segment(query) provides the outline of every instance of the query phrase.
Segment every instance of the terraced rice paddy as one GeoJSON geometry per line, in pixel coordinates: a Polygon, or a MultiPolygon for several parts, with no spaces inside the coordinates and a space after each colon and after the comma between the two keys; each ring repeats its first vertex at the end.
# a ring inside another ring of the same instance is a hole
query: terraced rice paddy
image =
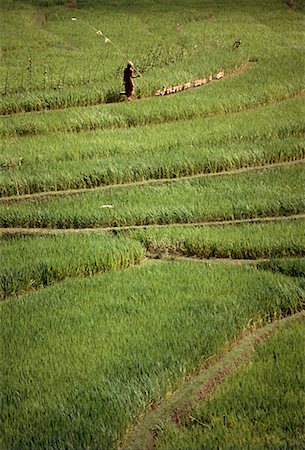
{"type": "Polygon", "coordinates": [[[305,13],[302,2],[273,0],[266,4],[256,1],[205,0],[153,2],[114,2],[35,0],[28,2],[1,0],[3,36],[0,75],[0,244],[1,386],[0,447],[4,449],[114,449],[174,448],[189,449],[231,447],[302,448],[305,434],[304,411],[304,357],[305,252],[304,29],[305,13]],[[143,76],[136,80],[136,96],[130,103],[120,94],[126,53],[143,76]],[[211,82],[166,96],[155,96],[156,91],[210,76],[211,82]],[[221,70],[224,74],[220,80],[214,78],[221,70]]]}

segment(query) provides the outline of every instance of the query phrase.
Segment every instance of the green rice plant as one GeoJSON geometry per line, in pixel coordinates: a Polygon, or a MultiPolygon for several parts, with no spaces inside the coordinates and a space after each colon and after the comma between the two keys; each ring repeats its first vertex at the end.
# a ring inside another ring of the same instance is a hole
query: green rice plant
{"type": "Polygon", "coordinates": [[[63,280],[68,277],[83,276],[91,276],[96,273],[114,269],[123,269],[131,265],[141,262],[144,258],[144,249],[140,244],[132,240],[113,237],[105,234],[99,235],[72,235],[48,236],[32,238],[24,237],[0,241],[1,254],[0,275],[0,298],[33,289],[63,280]]]}
{"type": "Polygon", "coordinates": [[[156,448],[182,450],[190,449],[215,448],[221,447],[230,449],[259,448],[302,448],[304,441],[304,420],[305,398],[304,394],[305,374],[304,360],[305,356],[305,333],[304,320],[294,323],[279,331],[265,343],[258,347],[251,362],[231,375],[221,384],[217,388],[215,394],[209,396],[205,403],[188,412],[188,419],[178,427],[172,422],[167,422],[160,427],[156,448]]]}
{"type": "Polygon", "coordinates": [[[1,424],[1,446],[7,449],[46,448],[114,448],[132,422],[151,404],[175,388],[184,376],[200,366],[247,328],[249,321],[267,320],[280,314],[301,308],[305,299],[304,294],[293,281],[282,275],[243,267],[205,265],[187,262],[152,262],[121,272],[112,271],[87,279],[67,280],[38,292],[2,303],[0,308],[2,329],[0,346],[2,391],[1,424]]]}
{"type": "Polygon", "coordinates": [[[260,269],[266,270],[270,270],[273,272],[277,272],[285,274],[290,276],[297,277],[301,277],[305,279],[305,259],[303,258],[279,259],[275,258],[269,261],[260,262],[257,266],[260,269]]]}
{"type": "MultiPolygon", "coordinates": [[[[45,59],[43,49],[51,47],[52,65],[58,69],[64,54],[69,61],[69,81],[61,87],[65,90],[82,82],[88,61],[88,54],[95,68],[92,72],[94,76],[93,80],[102,86],[101,81],[114,84],[116,80],[116,74],[123,61],[121,55],[107,45],[96,35],[95,30],[91,23],[99,21],[105,24],[105,14],[107,18],[107,30],[117,43],[123,40],[118,30],[117,21],[124,23],[127,19],[131,27],[125,31],[124,41],[121,45],[127,46],[130,52],[134,53],[136,45],[137,60],[142,69],[148,72],[154,69],[161,69],[169,65],[185,63],[195,53],[202,53],[203,49],[196,45],[193,39],[188,38],[188,34],[192,29],[192,20],[182,32],[169,33],[168,21],[156,17],[154,27],[147,33],[148,26],[143,20],[151,7],[137,8],[137,14],[131,15],[124,12],[124,5],[119,12],[108,6],[90,5],[86,2],[85,9],[76,12],[80,20],[75,23],[71,22],[71,11],[63,6],[54,8],[50,5],[44,5],[44,17],[48,16],[46,21],[32,20],[32,16],[40,18],[41,10],[36,10],[32,7],[22,8],[24,28],[29,29],[39,36],[40,46],[34,45],[33,52],[38,65],[42,65],[45,59]],[[140,46],[134,39],[134,31],[146,34],[145,44],[140,46]],[[48,42],[44,32],[45,27],[48,32],[48,42]],[[102,68],[103,75],[102,80],[100,73],[102,68]]],[[[3,24],[6,38],[4,42],[7,53],[7,64],[13,67],[13,74],[19,74],[22,57],[24,52],[17,39],[16,33],[12,32],[12,23],[19,23],[18,8],[14,9],[11,2],[6,1],[6,16],[3,24]],[[14,61],[11,49],[12,41],[17,47],[14,61]],[[11,28],[7,27],[7,23],[11,23],[11,28]]],[[[22,91],[22,87],[17,83],[18,75],[12,79],[11,95],[8,99],[6,111],[14,111],[14,92],[22,91]]],[[[228,53],[227,59],[237,62],[242,58],[241,52],[228,53]]],[[[59,100],[54,106],[61,106],[66,92],[60,92],[59,100]]],[[[39,89],[39,73],[35,79],[36,92],[41,96],[39,89]]],[[[96,90],[88,86],[87,91],[89,99],[96,90]]],[[[45,101],[47,106],[52,106],[52,92],[49,92],[49,101],[45,101]]],[[[19,108],[26,107],[26,101],[19,99],[19,108]]],[[[31,107],[36,109],[34,102],[31,107]]],[[[176,14],[174,9],[173,20],[176,14]]],[[[190,10],[191,15],[195,14],[190,10]]]]}
{"type": "MultiPolygon", "coordinates": [[[[304,220],[286,220],[277,222],[241,224],[234,225],[191,227],[175,227],[151,228],[123,231],[123,235],[139,241],[151,255],[159,258],[179,255],[188,257],[211,258],[255,259],[262,258],[279,258],[305,256],[304,220]]],[[[303,258],[291,259],[286,260],[277,260],[258,263],[257,268],[272,269],[285,272],[285,267],[290,268],[301,277],[302,273],[303,258]]]]}
{"type": "MultiPolygon", "coordinates": [[[[269,97],[269,92],[258,98],[251,98],[233,95],[236,86],[229,86],[235,80],[229,79],[201,90],[187,91],[180,95],[161,98],[157,97],[145,100],[145,102],[124,103],[88,107],[84,109],[74,108],[67,110],[50,111],[42,114],[32,113],[23,113],[19,115],[5,116],[0,117],[0,135],[4,137],[33,135],[58,131],[70,132],[74,131],[121,128],[126,128],[149,124],[171,122],[182,120],[187,120],[241,111],[271,103],[275,99],[269,97]],[[218,92],[221,88],[223,92],[218,92]]],[[[278,97],[279,101],[289,100],[288,95],[284,94],[278,97]]]]}
{"type": "MultiPolygon", "coordinates": [[[[151,153],[160,148],[160,153],[175,149],[179,147],[185,147],[189,151],[202,147],[246,142],[248,144],[262,140],[264,146],[269,141],[288,138],[293,136],[302,137],[305,131],[302,117],[305,111],[303,99],[296,98],[283,103],[271,104],[262,108],[219,116],[190,120],[124,129],[107,130],[74,134],[64,133],[50,133],[45,136],[27,136],[12,139],[8,138],[1,141],[1,157],[4,161],[13,157],[17,154],[29,164],[47,163],[51,161],[82,160],[100,157],[108,157],[115,154],[122,156],[126,154],[130,157],[134,154],[151,153]]],[[[49,114],[47,114],[44,120],[48,120],[49,114]]],[[[64,113],[60,118],[64,120],[64,113]]],[[[88,108],[87,113],[92,109],[88,108]]]]}
{"type": "Polygon", "coordinates": [[[5,55],[5,63],[0,74],[0,85],[5,78],[6,68],[10,69],[10,77],[5,98],[1,109],[2,113],[60,107],[68,105],[86,105],[103,101],[107,92],[114,89],[120,92],[123,67],[126,59],[132,59],[144,73],[143,80],[139,81],[138,96],[150,95],[160,88],[202,77],[221,70],[229,71],[249,59],[256,62],[259,68],[254,77],[246,82],[247,92],[240,91],[237,95],[259,96],[259,91],[266,93],[266,87],[277,96],[285,91],[292,93],[303,88],[302,70],[304,35],[303,25],[304,15],[298,9],[291,14],[286,5],[281,5],[275,0],[263,6],[258,0],[249,5],[243,0],[232,3],[207,0],[194,2],[186,8],[184,2],[168,1],[164,6],[144,2],[140,4],[122,1],[119,6],[105,2],[101,5],[86,1],[76,11],[61,5],[44,2],[43,6],[36,4],[26,4],[21,6],[10,0],[3,0],[4,12],[1,25],[3,32],[3,51],[5,55]],[[28,86],[18,80],[28,58],[29,47],[34,68],[32,80],[33,96],[27,96],[28,86]],[[48,91],[44,91],[42,79],[47,52],[48,62],[55,72],[54,77],[59,82],[50,84],[48,91]],[[95,32],[100,26],[119,48],[120,52],[105,43],[95,32]],[[63,84],[62,80],[62,67],[68,64],[63,84]],[[123,32],[117,23],[130,25],[123,32]],[[242,42],[238,49],[234,48],[236,38],[242,42]],[[72,22],[70,17],[75,14],[80,21],[72,22]],[[88,76],[89,61],[93,68],[88,76]],[[137,40],[135,36],[145,36],[137,40]]]}
{"type": "Polygon", "coordinates": [[[88,132],[76,134],[50,134],[46,136],[25,137],[14,139],[9,138],[2,141],[0,163],[5,164],[17,155],[22,159],[22,164],[18,166],[17,183],[10,170],[0,169],[1,182],[0,195],[6,196],[18,193],[30,193],[48,190],[74,189],[157,178],[173,178],[201,173],[235,169],[245,166],[267,164],[272,162],[287,161],[304,157],[304,124],[302,120],[303,102],[299,99],[256,110],[219,117],[165,124],[119,130],[88,132]]]}
{"type": "Polygon", "coordinates": [[[45,198],[9,204],[0,204],[0,226],[5,227],[45,227],[68,228],[136,226],[184,223],[193,223],[205,221],[247,219],[258,217],[296,214],[304,212],[305,205],[304,194],[302,189],[304,177],[304,163],[291,166],[262,169],[258,171],[212,177],[201,177],[151,186],[147,185],[119,187],[56,198],[45,198]]]}

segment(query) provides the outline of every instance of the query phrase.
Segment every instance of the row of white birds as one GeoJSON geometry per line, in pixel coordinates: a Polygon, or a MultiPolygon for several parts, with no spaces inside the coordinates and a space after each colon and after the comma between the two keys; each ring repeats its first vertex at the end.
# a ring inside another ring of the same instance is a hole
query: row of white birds
{"type": "Polygon", "coordinates": [[[208,78],[199,79],[189,82],[180,84],[175,86],[165,87],[161,89],[160,89],[154,94],[157,96],[162,96],[183,91],[193,87],[198,87],[206,84],[214,80],[218,80],[224,77],[224,71],[219,71],[215,76],[211,75],[210,74],[208,78]]]}

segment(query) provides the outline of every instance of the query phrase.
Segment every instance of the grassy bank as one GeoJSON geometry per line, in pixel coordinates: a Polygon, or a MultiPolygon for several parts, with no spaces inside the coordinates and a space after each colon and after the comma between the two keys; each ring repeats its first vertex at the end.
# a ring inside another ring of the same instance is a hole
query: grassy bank
{"type": "Polygon", "coordinates": [[[282,273],[289,276],[303,278],[305,281],[305,258],[279,259],[275,258],[275,259],[268,261],[260,262],[257,267],[260,269],[274,271],[272,272],[282,273]]]}
{"type": "Polygon", "coordinates": [[[245,259],[270,258],[294,256],[301,256],[305,255],[304,219],[295,221],[271,223],[259,223],[232,225],[201,227],[188,228],[190,227],[148,229],[130,230],[123,233],[128,237],[140,241],[149,253],[158,257],[168,257],[177,255],[186,256],[193,256],[201,258],[222,258],[245,259]]]}

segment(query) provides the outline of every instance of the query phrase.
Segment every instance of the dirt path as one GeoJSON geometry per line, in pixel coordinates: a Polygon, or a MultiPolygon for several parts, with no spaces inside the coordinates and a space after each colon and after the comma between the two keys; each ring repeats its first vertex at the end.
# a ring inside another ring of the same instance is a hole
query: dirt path
{"type": "Polygon", "coordinates": [[[197,403],[205,400],[209,395],[213,393],[219,384],[239,367],[249,361],[254,354],[256,347],[267,339],[278,330],[282,329],[295,321],[305,321],[305,310],[288,317],[278,320],[257,329],[253,323],[252,330],[231,345],[222,355],[214,357],[206,363],[206,367],[198,372],[191,375],[179,386],[177,390],[165,398],[159,404],[151,406],[151,409],[140,417],[137,423],[130,427],[118,448],[122,450],[150,450],[154,448],[158,437],[158,431],[161,425],[168,421],[172,421],[179,425],[182,417],[188,417],[190,411],[197,403]]]}
{"type": "Polygon", "coordinates": [[[210,74],[209,76],[203,78],[190,81],[176,85],[163,88],[158,90],[155,94],[155,96],[162,96],[169,95],[187,90],[198,87],[204,86],[204,85],[216,82],[224,78],[228,78],[239,74],[244,71],[249,69],[255,65],[255,63],[249,60],[239,66],[229,70],[227,72],[221,71],[214,75],[210,74]]]}
{"type": "Polygon", "coordinates": [[[105,185],[92,188],[86,188],[65,190],[57,191],[39,192],[31,194],[17,195],[6,197],[0,197],[0,204],[7,204],[25,201],[33,201],[37,200],[63,196],[70,196],[82,194],[88,192],[98,192],[110,189],[126,188],[135,186],[158,185],[180,181],[206,177],[211,177],[227,175],[235,175],[251,171],[256,171],[264,169],[269,169],[286,166],[301,164],[305,162],[305,157],[300,158],[290,159],[274,163],[264,162],[256,166],[246,165],[240,168],[229,170],[223,170],[216,172],[201,172],[194,175],[190,175],[173,178],[167,178],[149,179],[141,181],[137,181],[126,183],[122,183],[109,185],[105,185]]]}
{"type": "MultiPolygon", "coordinates": [[[[134,102],[145,101],[155,96],[164,96],[182,92],[186,90],[202,87],[212,83],[218,82],[222,80],[236,76],[254,67],[257,63],[250,60],[248,60],[239,66],[229,69],[225,73],[222,69],[216,74],[203,77],[203,78],[181,83],[177,85],[164,87],[155,92],[154,94],[134,100],[134,102]]],[[[61,106],[51,108],[49,111],[59,111],[73,109],[83,109],[88,107],[101,106],[107,107],[119,102],[93,102],[92,104],[84,106],[72,105],[64,108],[61,106]]],[[[0,114],[0,117],[4,117],[28,114],[41,114],[45,113],[45,110],[32,110],[30,111],[22,111],[0,114]]],[[[270,102],[268,105],[299,97],[304,96],[304,90],[296,94],[293,94],[285,98],[281,98],[270,102]]],[[[262,107],[266,106],[266,102],[262,104],[256,105],[253,107],[262,107]]],[[[239,112],[242,110],[234,111],[235,112],[239,112]]]]}
{"type": "MultiPolygon", "coordinates": [[[[169,252],[169,254],[164,254],[160,253],[156,254],[147,252],[147,259],[155,259],[166,262],[171,261],[189,261],[193,263],[212,264],[222,264],[239,265],[237,266],[244,265],[250,265],[254,266],[262,262],[265,262],[271,259],[267,258],[243,259],[238,258],[224,257],[219,258],[215,257],[208,258],[192,256],[184,256],[177,254],[173,254],[169,252]]],[[[285,259],[289,261],[289,257],[286,256],[285,259]]]]}
{"type": "Polygon", "coordinates": [[[0,228],[0,237],[7,237],[15,235],[52,235],[57,234],[80,233],[99,233],[129,230],[140,229],[163,228],[174,227],[172,228],[189,227],[216,226],[233,225],[251,223],[262,223],[283,221],[290,220],[305,220],[305,213],[301,213],[282,216],[256,217],[245,219],[222,220],[218,221],[210,221],[190,223],[191,222],[183,223],[153,224],[147,225],[132,225],[111,227],[81,228],[74,229],[74,228],[65,229],[55,228],[36,228],[14,227],[10,227],[0,228]]]}
{"type": "MultiPolygon", "coordinates": [[[[190,82],[183,82],[176,86],[170,86],[160,89],[153,94],[146,97],[140,98],[134,101],[141,101],[146,100],[154,96],[161,96],[170,94],[180,92],[184,90],[202,86],[214,82],[218,81],[224,78],[228,78],[237,75],[246,70],[248,70],[255,65],[255,62],[248,60],[239,66],[228,70],[226,72],[220,71],[216,74],[207,76],[199,80],[194,80],[190,82]],[[180,91],[177,89],[181,87],[180,91]],[[177,90],[173,91],[175,87],[177,90]]],[[[60,107],[54,107],[49,109],[49,111],[68,110],[74,108],[81,109],[86,108],[92,106],[108,106],[118,102],[98,102],[88,105],[84,106],[72,105],[64,108],[59,106],[60,107]]],[[[22,111],[0,114],[0,117],[9,116],[14,116],[22,114],[40,114],[45,112],[45,110],[32,110],[28,111],[22,111]]]]}

